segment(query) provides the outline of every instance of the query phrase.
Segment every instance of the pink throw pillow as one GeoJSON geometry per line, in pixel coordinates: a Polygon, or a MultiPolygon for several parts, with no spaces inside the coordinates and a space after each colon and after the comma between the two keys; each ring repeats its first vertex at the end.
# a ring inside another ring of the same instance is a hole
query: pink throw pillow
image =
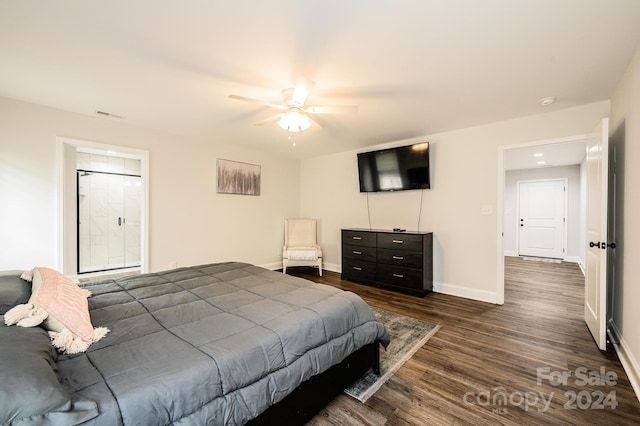
{"type": "MultiPolygon", "coordinates": [[[[49,320],[55,320],[84,341],[89,343],[94,341],[94,330],[90,318],[87,299],[89,292],[80,288],[67,277],[52,269],[41,267],[33,268],[32,295],[28,302],[45,310],[49,313],[49,320]]],[[[57,327],[51,327],[58,332],[63,331],[57,327]]]]}

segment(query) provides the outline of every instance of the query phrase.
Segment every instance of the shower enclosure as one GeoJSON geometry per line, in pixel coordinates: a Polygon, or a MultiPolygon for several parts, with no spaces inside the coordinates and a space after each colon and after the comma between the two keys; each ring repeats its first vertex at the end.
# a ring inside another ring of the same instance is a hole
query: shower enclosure
{"type": "Polygon", "coordinates": [[[78,219],[78,274],[134,267],[139,267],[141,262],[141,215],[142,183],[140,175],[102,171],[77,169],[78,219]]]}

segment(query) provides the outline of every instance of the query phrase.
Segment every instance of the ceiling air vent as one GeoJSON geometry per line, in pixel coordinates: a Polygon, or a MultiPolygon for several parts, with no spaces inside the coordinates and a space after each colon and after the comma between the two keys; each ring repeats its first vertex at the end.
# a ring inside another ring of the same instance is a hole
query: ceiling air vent
{"type": "Polygon", "coordinates": [[[110,117],[118,119],[123,119],[124,117],[119,115],[103,111],[97,109],[96,114],[98,114],[98,115],[110,117]]]}

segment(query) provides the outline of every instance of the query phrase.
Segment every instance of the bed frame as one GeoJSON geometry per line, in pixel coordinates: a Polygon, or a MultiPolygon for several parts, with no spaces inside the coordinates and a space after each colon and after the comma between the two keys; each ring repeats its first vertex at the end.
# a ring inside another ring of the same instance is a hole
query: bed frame
{"type": "Polygon", "coordinates": [[[269,408],[258,417],[246,424],[252,426],[261,425],[303,425],[323,408],[349,385],[359,378],[371,368],[376,374],[380,374],[379,340],[364,347],[353,353],[339,364],[318,375],[312,377],[300,385],[297,389],[282,400],[269,408]]]}

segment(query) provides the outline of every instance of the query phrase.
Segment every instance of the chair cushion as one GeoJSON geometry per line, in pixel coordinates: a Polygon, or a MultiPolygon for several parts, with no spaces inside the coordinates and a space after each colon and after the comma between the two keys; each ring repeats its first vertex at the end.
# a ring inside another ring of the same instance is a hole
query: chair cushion
{"type": "Polygon", "coordinates": [[[287,258],[291,260],[314,260],[318,259],[318,254],[316,248],[295,248],[293,249],[291,248],[287,250],[287,258]]]}

